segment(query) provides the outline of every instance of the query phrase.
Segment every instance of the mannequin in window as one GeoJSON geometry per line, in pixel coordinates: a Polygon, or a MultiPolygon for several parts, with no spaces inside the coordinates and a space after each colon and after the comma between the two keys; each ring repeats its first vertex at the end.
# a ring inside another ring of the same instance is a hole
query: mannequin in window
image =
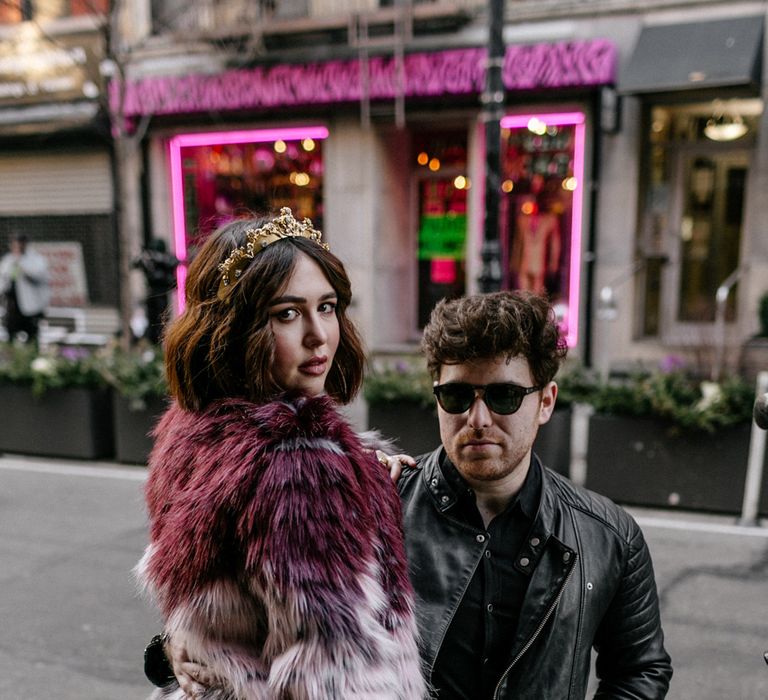
{"type": "Polygon", "coordinates": [[[517,280],[518,288],[541,294],[548,293],[547,281],[556,278],[559,267],[561,248],[561,237],[558,216],[543,202],[541,207],[534,196],[526,196],[521,200],[515,222],[515,231],[510,260],[510,267],[517,280]]]}

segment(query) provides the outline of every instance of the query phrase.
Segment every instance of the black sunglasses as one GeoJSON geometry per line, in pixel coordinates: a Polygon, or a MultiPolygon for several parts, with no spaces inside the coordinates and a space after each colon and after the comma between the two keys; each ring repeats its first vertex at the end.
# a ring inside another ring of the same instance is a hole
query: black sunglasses
{"type": "Polygon", "coordinates": [[[443,410],[451,414],[460,414],[469,410],[478,394],[492,412],[502,415],[509,415],[515,413],[520,407],[525,396],[542,389],[542,386],[523,387],[513,383],[493,383],[485,385],[474,385],[462,382],[451,382],[433,386],[433,392],[443,410]]]}

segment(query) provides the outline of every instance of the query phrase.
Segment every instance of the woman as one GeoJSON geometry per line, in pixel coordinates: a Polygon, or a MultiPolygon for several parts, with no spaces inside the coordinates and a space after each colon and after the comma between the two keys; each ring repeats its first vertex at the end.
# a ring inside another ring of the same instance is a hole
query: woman
{"type": "MultiPolygon", "coordinates": [[[[182,638],[189,657],[205,666],[216,681],[203,697],[218,700],[422,699],[424,693],[400,523],[399,501],[386,473],[335,409],[334,402],[347,403],[360,387],[364,357],[361,342],[346,313],[351,297],[349,280],[340,261],[329,252],[309,220],[298,222],[285,207],[274,220],[237,221],[223,227],[207,241],[188,270],[185,311],[168,329],[165,341],[169,388],[175,403],[157,425],[146,492],[150,522],[150,545],[136,570],[164,614],[166,636],[182,638]]],[[[181,699],[186,695],[173,682],[152,697],[181,699]]]]}

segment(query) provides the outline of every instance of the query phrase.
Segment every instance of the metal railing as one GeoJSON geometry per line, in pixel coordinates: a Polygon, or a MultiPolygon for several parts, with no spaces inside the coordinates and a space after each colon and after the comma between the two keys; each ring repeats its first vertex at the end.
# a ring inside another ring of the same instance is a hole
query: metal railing
{"type": "Polygon", "coordinates": [[[741,278],[747,270],[746,266],[740,266],[727,276],[716,290],[715,301],[714,346],[714,356],[711,375],[712,381],[719,381],[723,372],[726,341],[726,322],[727,302],[733,288],[741,278]]]}
{"type": "Polygon", "coordinates": [[[766,431],[768,427],[768,371],[762,371],[758,373],[756,385],[756,399],[753,412],[753,421],[750,440],[749,453],[740,525],[753,525],[757,523],[766,447],[766,431]]]}

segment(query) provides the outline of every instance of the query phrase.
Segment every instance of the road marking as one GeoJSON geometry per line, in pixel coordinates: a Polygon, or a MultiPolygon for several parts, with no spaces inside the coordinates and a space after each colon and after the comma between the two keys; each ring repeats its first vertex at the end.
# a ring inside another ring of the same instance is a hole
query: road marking
{"type": "Polygon", "coordinates": [[[9,458],[1,458],[0,463],[0,470],[42,473],[71,476],[104,478],[144,482],[147,476],[146,469],[139,467],[134,468],[111,466],[84,466],[46,462],[40,462],[9,458]]]}
{"type": "Polygon", "coordinates": [[[635,519],[641,527],[706,532],[716,534],[725,534],[768,538],[768,527],[731,525],[683,520],[678,520],[649,517],[635,516],[635,519]]]}

